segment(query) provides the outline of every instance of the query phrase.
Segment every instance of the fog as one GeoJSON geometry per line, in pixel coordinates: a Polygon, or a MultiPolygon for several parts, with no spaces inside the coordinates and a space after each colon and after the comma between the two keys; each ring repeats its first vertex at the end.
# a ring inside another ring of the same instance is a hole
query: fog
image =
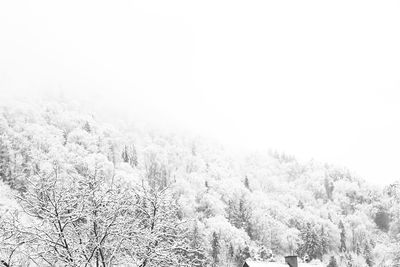
{"type": "Polygon", "coordinates": [[[23,98],[30,100],[43,97],[75,99],[94,109],[158,125],[184,130],[215,139],[224,144],[238,148],[264,150],[275,149],[294,155],[302,159],[314,159],[347,166],[374,184],[387,183],[400,177],[400,172],[397,166],[400,147],[399,93],[400,81],[400,6],[398,1],[336,1],[332,2],[310,1],[160,1],[67,1],[2,1],[0,5],[0,95],[2,99],[23,98]]]}

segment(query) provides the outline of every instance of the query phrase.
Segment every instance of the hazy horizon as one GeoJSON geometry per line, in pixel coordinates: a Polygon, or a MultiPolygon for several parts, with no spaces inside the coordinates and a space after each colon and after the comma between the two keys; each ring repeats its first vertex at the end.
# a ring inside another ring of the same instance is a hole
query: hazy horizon
{"type": "Polygon", "coordinates": [[[400,82],[400,4],[396,1],[377,2],[369,1],[336,1],[332,3],[316,1],[299,1],[279,2],[252,1],[245,4],[234,1],[204,1],[200,3],[188,1],[148,1],[144,3],[133,1],[122,1],[111,5],[101,1],[70,1],[66,3],[55,1],[22,1],[24,5],[8,1],[0,4],[0,96],[7,97],[22,96],[29,98],[47,94],[61,95],[79,100],[120,113],[126,112],[132,118],[189,130],[196,134],[213,138],[224,144],[252,150],[276,149],[306,160],[311,159],[345,166],[373,184],[386,184],[400,178],[400,171],[397,167],[400,144],[399,92],[400,82]]]}

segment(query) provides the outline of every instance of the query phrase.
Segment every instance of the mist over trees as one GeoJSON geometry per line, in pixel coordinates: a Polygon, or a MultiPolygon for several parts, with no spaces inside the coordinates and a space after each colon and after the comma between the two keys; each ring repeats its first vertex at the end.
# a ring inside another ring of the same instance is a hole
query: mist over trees
{"type": "Polygon", "coordinates": [[[138,128],[130,125],[109,125],[71,105],[64,103],[47,103],[43,105],[26,104],[3,106],[0,110],[0,259],[3,266],[206,266],[241,266],[246,258],[280,262],[284,255],[295,254],[308,261],[324,262],[325,266],[400,266],[400,184],[395,183],[381,190],[372,187],[346,169],[313,162],[299,162],[294,157],[274,152],[265,155],[233,153],[218,145],[200,139],[138,128]]]}

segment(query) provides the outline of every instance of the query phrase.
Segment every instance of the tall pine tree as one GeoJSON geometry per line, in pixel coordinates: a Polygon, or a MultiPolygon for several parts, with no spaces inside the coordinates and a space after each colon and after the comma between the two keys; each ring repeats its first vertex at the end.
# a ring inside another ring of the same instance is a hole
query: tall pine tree
{"type": "Polygon", "coordinates": [[[218,265],[220,261],[220,249],[221,251],[220,242],[219,238],[220,239],[219,235],[215,232],[213,232],[212,239],[211,250],[212,248],[211,254],[213,261],[213,266],[218,266],[218,265]]]}
{"type": "Polygon", "coordinates": [[[342,221],[340,221],[339,224],[339,228],[341,232],[340,233],[340,244],[339,251],[343,253],[346,252],[347,249],[346,244],[346,231],[344,225],[342,221]]]}

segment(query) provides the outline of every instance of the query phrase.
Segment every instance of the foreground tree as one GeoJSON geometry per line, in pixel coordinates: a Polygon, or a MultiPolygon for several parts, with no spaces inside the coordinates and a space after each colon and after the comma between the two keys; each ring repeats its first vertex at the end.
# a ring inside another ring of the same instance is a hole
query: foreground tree
{"type": "Polygon", "coordinates": [[[30,244],[32,258],[40,264],[45,264],[53,266],[60,264],[70,266],[89,266],[94,263],[98,266],[109,266],[115,263],[123,241],[121,233],[126,224],[125,216],[131,208],[132,199],[128,191],[118,184],[114,183],[107,161],[101,156],[93,156],[84,164],[78,165],[71,169],[64,170],[59,164],[55,164],[39,171],[29,179],[29,186],[26,192],[18,198],[24,211],[32,220],[29,226],[24,227],[21,231],[29,238],[36,240],[30,244]]]}
{"type": "Polygon", "coordinates": [[[16,218],[17,214],[6,211],[0,213],[0,266],[4,266],[8,267],[16,265],[26,259],[25,258],[23,252],[25,249],[25,244],[28,241],[24,239],[24,236],[19,233],[16,228],[16,218]]]}
{"type": "MultiPolygon", "coordinates": [[[[105,157],[96,155],[88,158],[84,164],[78,164],[72,169],[64,169],[58,164],[53,164],[47,171],[41,170],[29,180],[29,186],[27,190],[19,199],[24,211],[32,220],[29,226],[23,227],[19,232],[25,235],[26,240],[33,240],[29,245],[29,253],[32,260],[41,266],[111,266],[128,264],[132,266],[191,266],[191,263],[186,261],[185,255],[191,254],[195,255],[195,251],[190,247],[185,223],[178,218],[178,210],[171,195],[166,191],[152,191],[142,187],[134,187],[125,185],[124,181],[114,180],[112,167],[105,157]]],[[[198,257],[191,257],[191,261],[196,261],[198,257]]]]}

